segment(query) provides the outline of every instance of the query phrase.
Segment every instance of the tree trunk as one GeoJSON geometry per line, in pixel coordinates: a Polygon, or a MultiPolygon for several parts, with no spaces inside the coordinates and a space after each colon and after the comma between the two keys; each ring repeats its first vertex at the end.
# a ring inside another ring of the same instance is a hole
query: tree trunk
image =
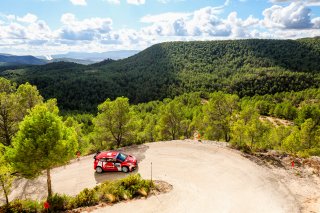
{"type": "Polygon", "coordinates": [[[50,169],[47,169],[47,181],[48,193],[48,197],[49,199],[52,195],[52,191],[51,180],[50,169]]]}
{"type": "Polygon", "coordinates": [[[116,141],[117,141],[117,148],[119,148],[121,144],[121,139],[118,138],[116,141]]]}
{"type": "Polygon", "coordinates": [[[253,145],[254,141],[252,137],[251,139],[251,150],[253,150],[253,145]]]}
{"type": "Polygon", "coordinates": [[[5,135],[5,142],[6,144],[4,145],[9,146],[11,145],[11,139],[9,131],[8,127],[9,128],[5,123],[6,126],[4,127],[5,135]]]}
{"type": "Polygon", "coordinates": [[[230,141],[230,137],[229,137],[228,133],[225,133],[225,141],[228,142],[230,141]]]}
{"type": "Polygon", "coordinates": [[[0,180],[1,181],[1,185],[6,199],[6,204],[9,205],[8,193],[7,192],[5,188],[4,181],[0,180]]]}

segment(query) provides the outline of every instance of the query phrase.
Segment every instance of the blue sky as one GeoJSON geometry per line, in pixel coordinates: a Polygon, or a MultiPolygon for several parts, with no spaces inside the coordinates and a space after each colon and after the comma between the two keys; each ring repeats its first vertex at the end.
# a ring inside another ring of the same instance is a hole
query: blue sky
{"type": "Polygon", "coordinates": [[[320,0],[0,0],[0,52],[22,55],[26,54],[41,55],[48,55],[72,51],[91,52],[100,52],[113,50],[134,49],[140,50],[159,42],[180,40],[184,41],[195,40],[239,39],[254,38],[294,39],[304,37],[320,36],[320,0]]]}

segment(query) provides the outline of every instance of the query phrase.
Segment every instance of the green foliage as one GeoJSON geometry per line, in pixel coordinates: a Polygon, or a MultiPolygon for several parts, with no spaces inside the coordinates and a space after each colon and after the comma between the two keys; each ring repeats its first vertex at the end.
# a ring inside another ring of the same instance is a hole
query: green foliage
{"type": "Polygon", "coordinates": [[[11,81],[4,78],[0,77],[0,93],[11,93],[15,92],[16,88],[16,84],[12,82],[11,81]]]}
{"type": "Polygon", "coordinates": [[[214,139],[218,140],[222,138],[226,141],[230,141],[230,120],[232,115],[238,108],[238,103],[239,99],[238,96],[234,95],[225,94],[221,92],[211,93],[210,99],[208,104],[204,106],[204,121],[207,126],[206,135],[209,136],[212,134],[212,130],[217,133],[211,136],[214,138],[209,137],[209,139],[214,139]]]}
{"type": "Polygon", "coordinates": [[[283,146],[283,142],[291,133],[292,127],[288,126],[290,127],[282,126],[280,126],[276,128],[272,128],[270,131],[269,140],[270,147],[271,147],[274,149],[278,149],[278,150],[282,148],[283,146]]]}
{"type": "Polygon", "coordinates": [[[99,112],[97,116],[93,121],[94,125],[94,132],[98,138],[96,139],[99,141],[103,141],[102,136],[107,140],[113,140],[116,146],[119,147],[124,140],[126,140],[131,132],[132,127],[130,123],[132,117],[130,113],[129,102],[128,98],[120,97],[113,101],[108,99],[103,103],[98,106],[99,112]]]}
{"type": "Polygon", "coordinates": [[[295,127],[292,131],[290,135],[288,137],[284,139],[283,145],[283,149],[291,154],[295,154],[296,153],[300,150],[301,150],[301,138],[300,132],[298,128],[299,127],[295,127]]]}
{"type": "Polygon", "coordinates": [[[8,156],[16,170],[24,176],[28,178],[33,178],[41,174],[42,170],[44,170],[66,162],[72,157],[77,149],[77,141],[76,134],[73,128],[66,127],[62,121],[62,118],[58,114],[58,109],[55,104],[49,101],[48,103],[37,106],[31,110],[30,114],[26,116],[20,125],[20,129],[13,140],[13,147],[8,150],[8,156]],[[22,159],[21,156],[25,156],[22,159]]]}
{"type": "Polygon", "coordinates": [[[10,164],[5,158],[4,153],[5,155],[5,149],[0,143],[0,194],[2,194],[5,196],[7,205],[9,202],[9,201],[8,197],[11,191],[11,189],[14,178],[12,174],[13,172],[13,170],[10,164]]]}
{"type": "Polygon", "coordinates": [[[49,203],[50,207],[50,211],[53,212],[58,212],[67,210],[71,208],[70,203],[73,198],[69,196],[64,194],[62,195],[56,193],[54,194],[48,198],[47,202],[49,203]]]}
{"type": "Polygon", "coordinates": [[[9,205],[5,205],[0,207],[0,212],[13,213],[39,213],[44,211],[42,203],[40,202],[28,199],[26,200],[13,200],[9,205]]]}
{"type": "Polygon", "coordinates": [[[13,135],[17,132],[18,128],[19,117],[18,114],[18,108],[15,94],[0,93],[0,141],[3,145],[8,146],[12,145],[11,144],[12,139],[13,135]]]}
{"type": "Polygon", "coordinates": [[[87,66],[70,63],[60,62],[39,66],[0,68],[0,75],[21,83],[29,82],[38,87],[45,99],[57,98],[62,110],[96,111],[96,106],[108,98],[113,99],[123,96],[128,97],[132,103],[140,103],[155,100],[162,100],[168,97],[172,98],[178,95],[196,91],[211,92],[220,90],[231,93],[235,93],[241,97],[248,96],[270,94],[286,91],[300,91],[308,88],[319,87],[320,53],[320,38],[315,38],[295,40],[267,40],[259,39],[215,41],[169,42],[154,45],[135,55],[126,59],[104,63],[99,63],[87,66]]]}
{"type": "Polygon", "coordinates": [[[27,111],[32,109],[34,106],[43,102],[43,99],[36,87],[31,85],[28,82],[24,84],[21,84],[18,88],[16,92],[17,95],[17,99],[19,103],[19,111],[21,115],[21,121],[25,115],[28,114],[27,111]]]}
{"type": "Polygon", "coordinates": [[[42,103],[42,98],[39,93],[36,87],[32,86],[28,83],[20,85],[16,90],[16,84],[9,81],[3,78],[0,78],[0,124],[0,143],[10,147],[13,135],[18,131],[18,123],[22,121],[25,115],[27,115],[29,110],[33,108],[36,104],[42,103]]]}
{"type": "Polygon", "coordinates": [[[159,123],[160,127],[161,135],[162,138],[167,139],[175,140],[179,134],[181,130],[181,126],[182,118],[183,115],[181,110],[182,108],[182,104],[178,102],[174,101],[170,101],[169,103],[162,106],[160,114],[161,115],[159,123]]]}
{"type": "Polygon", "coordinates": [[[48,180],[48,195],[51,196],[51,190],[50,169],[57,165],[64,164],[73,157],[78,147],[77,136],[75,131],[73,128],[69,128],[63,123],[62,119],[58,114],[58,108],[57,108],[54,100],[47,101],[47,103],[35,106],[20,124],[20,129],[13,139],[12,148],[8,148],[7,156],[15,170],[17,171],[23,176],[27,178],[34,178],[40,175],[43,170],[47,170],[48,180]]]}
{"type": "Polygon", "coordinates": [[[286,101],[275,105],[275,107],[273,111],[273,113],[276,117],[281,118],[289,119],[290,120],[294,120],[297,116],[297,111],[298,111],[290,102],[286,101]]]}
{"type": "Polygon", "coordinates": [[[153,183],[150,181],[142,179],[140,175],[138,174],[133,174],[135,175],[130,175],[122,179],[116,181],[110,182],[106,182],[102,184],[98,187],[96,189],[98,194],[101,199],[107,202],[113,202],[123,200],[131,199],[137,196],[142,196],[147,195],[153,186],[153,183]],[[145,192],[146,194],[142,193],[145,192]]]}
{"type": "Polygon", "coordinates": [[[75,206],[74,208],[86,206],[92,206],[98,204],[98,197],[95,191],[96,190],[90,189],[85,188],[85,189],[81,191],[78,195],[74,197],[72,201],[71,201],[75,206]]]}
{"type": "MultiPolygon", "coordinates": [[[[55,194],[48,198],[48,202],[50,206],[49,212],[60,212],[70,210],[77,208],[82,207],[92,206],[97,204],[101,201],[109,203],[119,202],[117,201],[132,199],[136,197],[147,196],[152,188],[155,187],[151,181],[142,179],[139,174],[134,174],[126,177],[122,179],[111,181],[107,181],[97,186],[93,189],[87,189],[82,190],[79,194],[73,197],[66,195],[55,194]]],[[[17,213],[37,213],[44,212],[43,202],[41,202],[30,200],[14,200],[8,205],[0,206],[0,212],[17,213]]]]}
{"type": "Polygon", "coordinates": [[[88,148],[89,149],[90,148],[89,141],[84,132],[85,131],[84,128],[85,128],[84,125],[86,124],[82,123],[78,123],[78,122],[75,118],[71,117],[67,117],[67,118],[64,122],[64,123],[67,127],[72,128],[75,130],[77,138],[78,144],[78,149],[83,155],[89,152],[88,148]]]}

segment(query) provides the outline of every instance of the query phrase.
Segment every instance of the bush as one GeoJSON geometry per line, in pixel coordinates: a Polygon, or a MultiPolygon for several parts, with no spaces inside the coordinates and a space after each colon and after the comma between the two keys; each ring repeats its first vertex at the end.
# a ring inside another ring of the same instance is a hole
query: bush
{"type": "Polygon", "coordinates": [[[0,208],[0,212],[13,213],[35,213],[43,211],[43,206],[40,202],[28,199],[26,200],[15,200],[9,203],[11,204],[3,206],[0,208]]]}
{"type": "Polygon", "coordinates": [[[36,201],[28,199],[29,200],[22,200],[22,205],[24,209],[28,212],[32,212],[36,213],[37,212],[41,212],[43,210],[43,206],[41,202],[36,201]]]}
{"type": "Polygon", "coordinates": [[[152,183],[151,181],[143,180],[139,174],[136,174],[134,175],[127,176],[127,177],[120,180],[119,179],[119,184],[123,186],[125,190],[129,191],[131,196],[133,196],[137,194],[142,194],[137,192],[142,189],[148,193],[149,193],[151,186],[152,188],[152,183]]]}
{"type": "Polygon", "coordinates": [[[106,202],[108,202],[112,203],[117,201],[131,199],[136,196],[147,196],[149,192],[151,187],[153,187],[153,185],[151,181],[143,180],[139,174],[133,174],[135,175],[130,175],[120,180],[115,181],[111,182],[108,181],[104,183],[97,187],[96,186],[96,190],[100,199],[106,202]]]}
{"type": "MultiPolygon", "coordinates": [[[[142,196],[146,197],[150,191],[154,184],[150,181],[142,179],[139,174],[133,174],[135,175],[130,175],[122,179],[114,181],[107,181],[97,186],[93,189],[85,189],[76,196],[72,197],[65,195],[55,194],[50,198],[48,200],[50,207],[49,212],[59,212],[74,209],[79,207],[90,206],[96,205],[100,201],[111,203],[117,202],[123,200],[127,200],[137,196],[142,196]]],[[[33,213],[44,212],[43,202],[41,202],[30,200],[14,200],[8,206],[4,206],[0,207],[0,212],[13,213],[33,213]]]]}
{"type": "Polygon", "coordinates": [[[97,191],[93,189],[91,190],[87,188],[84,189],[84,190],[80,192],[77,196],[72,199],[72,201],[75,205],[74,207],[76,208],[84,206],[92,206],[98,204],[98,197],[96,192],[97,191]]]}
{"type": "Polygon", "coordinates": [[[248,154],[252,154],[252,151],[248,145],[244,143],[240,144],[237,144],[236,142],[232,142],[230,143],[231,147],[232,148],[242,151],[244,153],[248,154]]]}
{"type": "Polygon", "coordinates": [[[55,212],[60,211],[64,211],[69,209],[69,203],[72,198],[69,196],[65,195],[61,195],[56,193],[52,197],[48,199],[49,205],[50,203],[50,211],[55,212]]]}
{"type": "Polygon", "coordinates": [[[308,150],[309,154],[312,156],[319,156],[320,158],[320,148],[312,148],[308,150]]]}

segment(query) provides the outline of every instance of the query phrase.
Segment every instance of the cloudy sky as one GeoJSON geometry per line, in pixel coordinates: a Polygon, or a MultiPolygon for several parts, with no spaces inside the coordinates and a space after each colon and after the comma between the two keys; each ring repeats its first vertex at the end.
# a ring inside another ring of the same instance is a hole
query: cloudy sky
{"type": "Polygon", "coordinates": [[[194,40],[236,39],[251,38],[263,38],[292,39],[306,37],[320,36],[320,0],[0,0],[0,53],[46,55],[69,52],[101,52],[113,50],[135,49],[140,50],[158,42],[181,40],[185,41],[194,40]]]}

